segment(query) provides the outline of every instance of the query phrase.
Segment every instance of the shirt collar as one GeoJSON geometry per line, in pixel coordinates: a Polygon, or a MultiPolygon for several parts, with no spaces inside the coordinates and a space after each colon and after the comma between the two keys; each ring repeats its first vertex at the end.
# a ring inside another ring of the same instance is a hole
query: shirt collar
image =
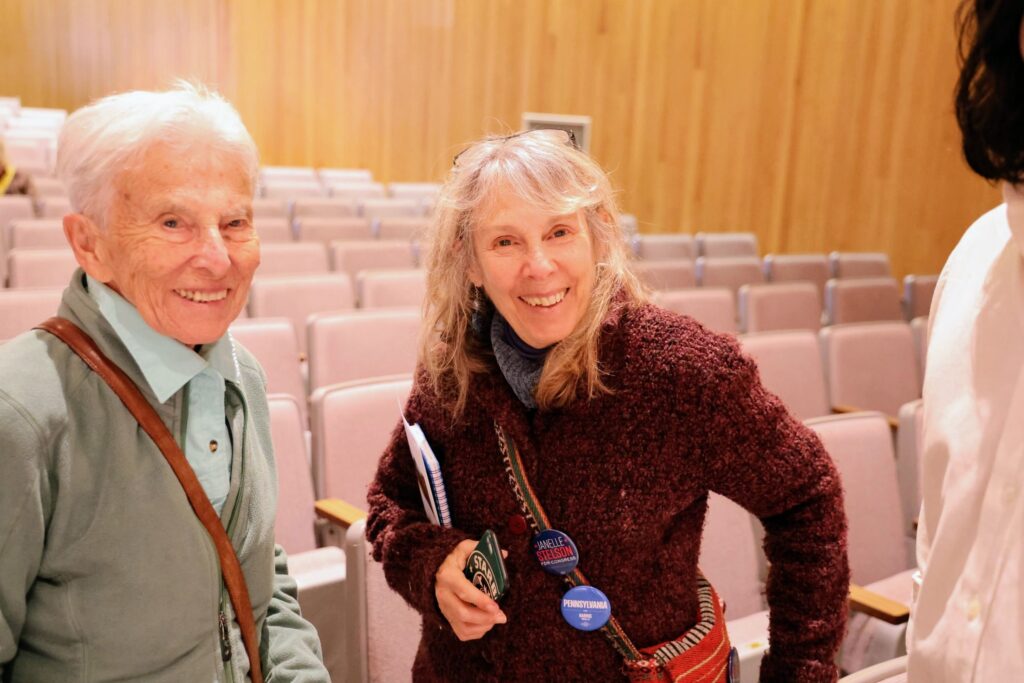
{"type": "Polygon", "coordinates": [[[236,383],[240,383],[240,372],[232,340],[227,333],[215,342],[203,345],[198,353],[188,346],[155,331],[147,324],[134,306],[112,289],[86,275],[87,289],[101,313],[111,326],[136,363],[159,402],[163,403],[209,366],[227,380],[236,383]]]}
{"type": "Polygon", "coordinates": [[[1010,230],[1018,248],[1024,258],[1024,185],[1013,185],[1009,183],[1003,183],[1003,196],[1008,208],[1007,217],[1010,230]]]}

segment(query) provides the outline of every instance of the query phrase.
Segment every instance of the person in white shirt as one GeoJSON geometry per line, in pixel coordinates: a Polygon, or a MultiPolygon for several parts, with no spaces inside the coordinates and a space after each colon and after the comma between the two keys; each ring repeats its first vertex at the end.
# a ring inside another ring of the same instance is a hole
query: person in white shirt
{"type": "Polygon", "coordinates": [[[923,498],[917,541],[918,562],[923,576],[908,632],[908,679],[913,683],[1024,681],[1024,416],[1024,25],[1024,3],[1019,0],[967,0],[959,10],[962,67],[955,104],[966,160],[977,174],[1001,184],[1005,202],[982,216],[968,229],[942,271],[932,304],[928,358],[924,387],[923,498]]]}

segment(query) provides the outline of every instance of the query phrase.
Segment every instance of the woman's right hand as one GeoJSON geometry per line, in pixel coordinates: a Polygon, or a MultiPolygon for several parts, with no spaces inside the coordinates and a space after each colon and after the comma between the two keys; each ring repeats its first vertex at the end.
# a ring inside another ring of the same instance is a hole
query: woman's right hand
{"type": "Polygon", "coordinates": [[[463,641],[473,640],[481,638],[496,624],[504,624],[508,620],[498,604],[467,579],[463,573],[470,555],[478,543],[470,538],[458,544],[442,563],[435,575],[435,594],[440,610],[448,621],[457,637],[463,641]]]}

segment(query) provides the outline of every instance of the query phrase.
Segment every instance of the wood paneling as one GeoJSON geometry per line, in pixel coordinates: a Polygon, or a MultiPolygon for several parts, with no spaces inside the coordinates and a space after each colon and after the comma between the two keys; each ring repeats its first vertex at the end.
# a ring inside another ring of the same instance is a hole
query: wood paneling
{"type": "Polygon", "coordinates": [[[950,98],[956,71],[952,0],[0,0],[0,94],[20,94],[27,105],[74,108],[100,95],[133,87],[162,87],[176,77],[194,77],[215,85],[239,107],[268,164],[369,167],[381,181],[440,180],[461,145],[486,133],[514,130],[523,111],[589,114],[594,120],[593,154],[611,173],[625,210],[637,214],[645,231],[749,229],[759,233],[763,251],[888,250],[898,272],[936,272],[968,223],[999,200],[997,191],[970,174],[960,157],[950,98]]]}

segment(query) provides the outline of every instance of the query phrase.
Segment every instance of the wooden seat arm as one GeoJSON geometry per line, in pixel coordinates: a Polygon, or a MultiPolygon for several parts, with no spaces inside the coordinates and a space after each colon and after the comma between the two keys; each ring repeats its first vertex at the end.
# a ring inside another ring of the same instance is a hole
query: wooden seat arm
{"type": "Polygon", "coordinates": [[[861,586],[851,584],[849,594],[849,605],[851,610],[858,611],[891,624],[903,624],[909,620],[909,608],[900,602],[892,600],[861,586]]]}
{"type": "MultiPolygon", "coordinates": [[[[841,414],[858,412],[862,412],[864,410],[855,406],[836,404],[831,407],[833,414],[841,414]]],[[[890,427],[894,432],[898,430],[899,424],[898,419],[889,415],[885,415],[887,421],[890,427]]]]}
{"type": "Polygon", "coordinates": [[[343,500],[335,498],[316,500],[315,511],[318,518],[324,519],[333,524],[346,529],[357,521],[366,517],[367,513],[343,500]]]}

